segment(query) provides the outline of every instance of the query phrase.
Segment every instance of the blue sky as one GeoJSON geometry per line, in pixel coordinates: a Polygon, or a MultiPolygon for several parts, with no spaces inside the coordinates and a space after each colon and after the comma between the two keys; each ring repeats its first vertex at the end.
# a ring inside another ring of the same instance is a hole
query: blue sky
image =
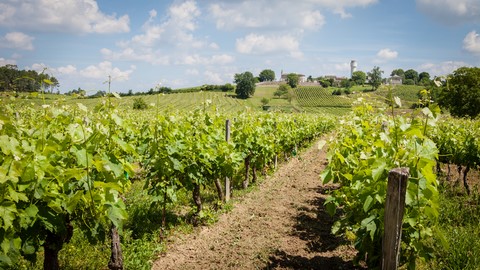
{"type": "Polygon", "coordinates": [[[349,64],[352,59],[358,60],[358,70],[368,72],[378,65],[387,77],[392,70],[398,68],[429,72],[432,76],[445,75],[462,66],[480,66],[480,0],[474,0],[267,0],[176,0],[172,1],[134,0],[1,0],[0,5],[0,65],[15,64],[22,69],[45,70],[59,80],[61,93],[80,87],[87,90],[107,90],[107,76],[112,75],[112,90],[119,92],[147,90],[158,85],[178,88],[208,84],[221,84],[233,81],[234,74],[250,70],[256,76],[262,69],[273,69],[278,79],[281,71],[300,73],[314,77],[328,75],[348,76],[350,72],[349,64]]]}

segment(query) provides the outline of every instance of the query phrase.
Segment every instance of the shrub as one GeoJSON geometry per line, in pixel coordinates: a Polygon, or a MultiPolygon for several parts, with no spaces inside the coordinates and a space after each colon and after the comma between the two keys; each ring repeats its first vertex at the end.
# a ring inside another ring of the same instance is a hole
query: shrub
{"type": "Polygon", "coordinates": [[[274,92],[274,96],[279,97],[285,96],[292,88],[291,89],[290,85],[286,84],[281,84],[278,89],[274,92]]]}
{"type": "Polygon", "coordinates": [[[335,89],[337,90],[333,90],[332,95],[341,95],[342,93],[343,92],[339,89],[335,89]]]}
{"type": "Polygon", "coordinates": [[[142,110],[147,108],[148,107],[146,102],[145,102],[143,98],[135,98],[133,102],[133,109],[142,110]]]}

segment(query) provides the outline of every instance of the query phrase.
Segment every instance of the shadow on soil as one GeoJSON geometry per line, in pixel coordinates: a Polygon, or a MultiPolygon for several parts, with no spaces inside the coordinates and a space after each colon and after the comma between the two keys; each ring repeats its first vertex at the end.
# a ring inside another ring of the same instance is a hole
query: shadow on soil
{"type": "Polygon", "coordinates": [[[354,265],[352,261],[344,260],[342,252],[332,252],[338,247],[344,245],[348,245],[347,241],[340,237],[335,236],[331,232],[331,228],[336,219],[340,216],[338,212],[336,216],[332,217],[326,212],[324,205],[325,199],[320,196],[333,188],[320,187],[316,189],[318,195],[314,200],[310,201],[312,208],[300,208],[300,213],[296,218],[297,224],[294,228],[293,235],[307,242],[308,253],[320,253],[332,251],[331,256],[321,256],[317,255],[311,258],[295,255],[288,254],[282,250],[278,250],[269,257],[270,264],[263,270],[278,268],[283,269],[365,269],[354,265]]]}

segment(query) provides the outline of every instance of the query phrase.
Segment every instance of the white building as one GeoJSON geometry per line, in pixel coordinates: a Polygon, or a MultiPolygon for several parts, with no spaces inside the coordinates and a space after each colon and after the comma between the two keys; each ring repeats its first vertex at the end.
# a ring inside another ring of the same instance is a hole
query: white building
{"type": "Polygon", "coordinates": [[[357,71],[357,61],[355,60],[351,60],[350,66],[351,68],[351,76],[350,78],[354,77],[353,76],[353,73],[357,71]]]}
{"type": "Polygon", "coordinates": [[[306,76],[304,74],[294,73],[283,73],[283,70],[281,73],[280,81],[283,82],[287,81],[287,78],[289,74],[295,74],[297,75],[299,79],[299,83],[305,83],[307,80],[306,76]]]}

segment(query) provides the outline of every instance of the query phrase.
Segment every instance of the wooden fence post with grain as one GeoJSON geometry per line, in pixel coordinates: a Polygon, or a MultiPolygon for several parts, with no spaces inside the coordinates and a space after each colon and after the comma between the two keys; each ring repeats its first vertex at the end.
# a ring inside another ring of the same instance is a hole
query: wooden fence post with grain
{"type": "Polygon", "coordinates": [[[399,264],[402,229],[402,223],[405,207],[406,188],[409,176],[409,168],[395,168],[390,171],[388,177],[387,195],[385,207],[384,226],[384,234],[382,252],[382,270],[393,270],[398,268],[399,264]]]}
{"type": "MultiPolygon", "coordinates": [[[[230,199],[230,179],[227,175],[225,178],[225,202],[228,202],[230,199]]],[[[230,139],[230,120],[227,119],[226,122],[226,134],[225,138],[227,143],[230,139]]]]}

